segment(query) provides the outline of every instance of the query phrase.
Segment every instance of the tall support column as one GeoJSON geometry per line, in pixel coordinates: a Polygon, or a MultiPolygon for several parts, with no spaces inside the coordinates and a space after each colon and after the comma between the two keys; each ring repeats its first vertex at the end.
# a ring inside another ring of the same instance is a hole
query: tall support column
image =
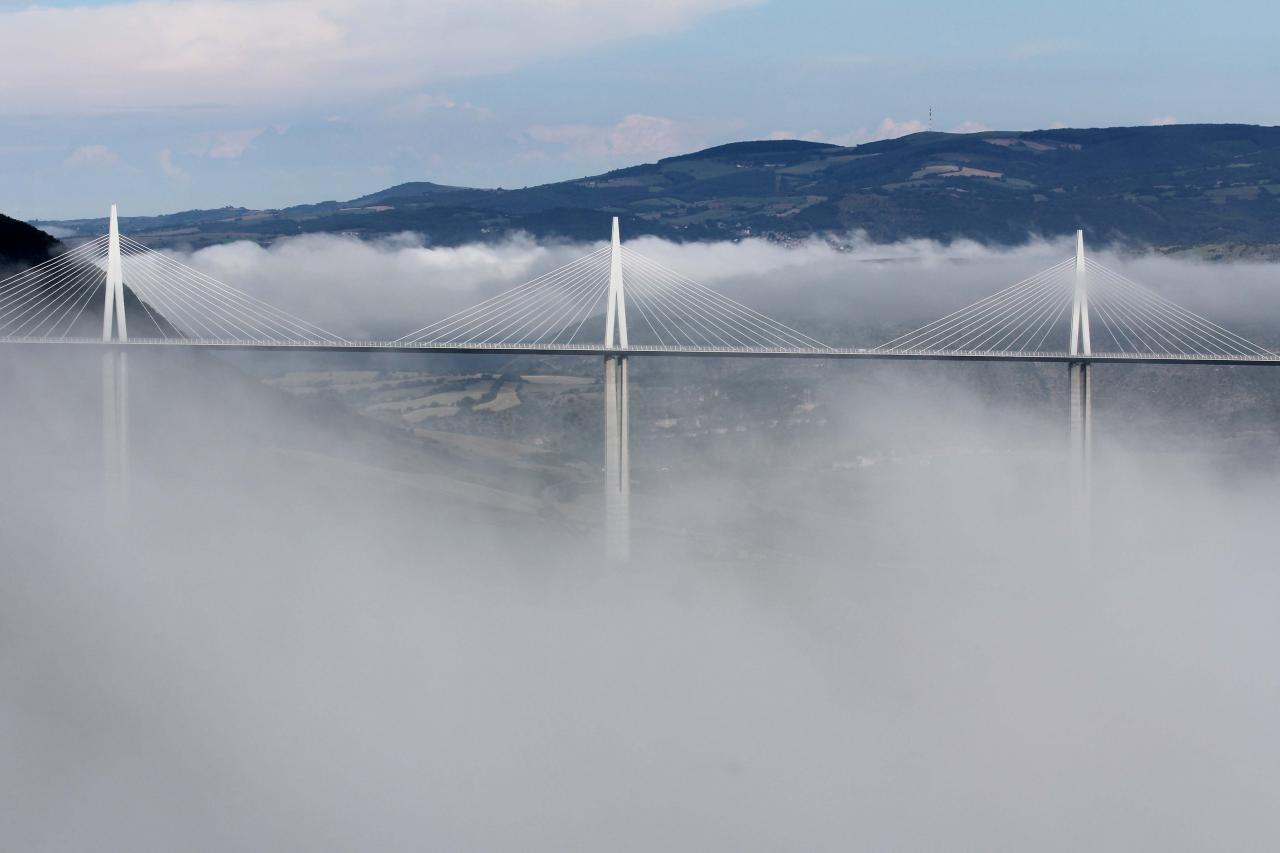
{"type": "Polygon", "coordinates": [[[620,347],[624,349],[628,346],[625,295],[622,270],[619,217],[613,217],[612,224],[609,288],[607,298],[605,346],[609,348],[620,347]],[[617,333],[615,342],[615,328],[617,333]]]}
{"type": "MultiPolygon", "coordinates": [[[[605,485],[606,555],[609,562],[620,563],[630,561],[629,409],[628,362],[626,356],[605,356],[605,485]]],[[[619,218],[614,216],[612,223],[609,282],[607,298],[605,347],[609,349],[628,347],[625,292],[623,278],[619,218]]]]}
{"type": "Polygon", "coordinates": [[[606,556],[609,561],[615,563],[627,562],[630,558],[629,409],[628,360],[625,356],[605,356],[605,488],[606,556]]]}
{"type": "MultiPolygon", "coordinates": [[[[1079,512],[1084,515],[1087,533],[1091,494],[1092,452],[1092,379],[1090,361],[1069,362],[1070,402],[1070,433],[1071,477],[1073,500],[1079,512]]],[[[1076,236],[1075,275],[1070,351],[1070,355],[1092,356],[1087,269],[1084,251],[1083,231],[1078,229],[1076,236]]]]}
{"type": "Polygon", "coordinates": [[[104,479],[107,500],[110,511],[118,515],[126,514],[129,500],[129,423],[128,366],[127,355],[122,352],[104,352],[102,359],[102,416],[104,479]]]}
{"type": "Polygon", "coordinates": [[[117,207],[113,204],[110,209],[108,250],[104,298],[103,325],[103,341],[113,341],[113,334],[118,328],[118,340],[127,341],[127,325],[123,294],[123,277],[118,224],[117,207]],[[113,329],[113,317],[116,323],[113,329]]]}
{"type": "Polygon", "coordinates": [[[1092,449],[1092,380],[1090,364],[1081,362],[1069,363],[1070,393],[1070,445],[1072,464],[1072,480],[1074,489],[1080,497],[1087,498],[1091,484],[1092,449]]]}
{"type": "MultiPolygon", "coordinates": [[[[130,498],[130,440],[129,369],[128,354],[122,351],[116,353],[118,378],[116,407],[117,415],[117,464],[119,475],[117,498],[122,512],[127,511],[130,498]]],[[[120,331],[124,334],[123,323],[120,331]]],[[[123,312],[121,305],[121,317],[123,312]]]]}
{"type": "Polygon", "coordinates": [[[118,399],[115,352],[107,351],[102,354],[102,419],[104,480],[109,497],[117,480],[118,461],[117,454],[118,445],[117,428],[117,405],[118,399]]]}

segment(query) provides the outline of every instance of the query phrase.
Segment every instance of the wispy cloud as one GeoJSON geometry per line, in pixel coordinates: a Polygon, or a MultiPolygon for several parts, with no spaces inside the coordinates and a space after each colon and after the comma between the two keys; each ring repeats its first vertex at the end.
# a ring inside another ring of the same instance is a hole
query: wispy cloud
{"type": "Polygon", "coordinates": [[[167,148],[161,150],[158,158],[160,167],[163,174],[167,177],[181,180],[189,177],[186,171],[175,163],[171,149],[167,148]]]}
{"type": "Polygon", "coordinates": [[[65,166],[72,168],[108,168],[119,164],[119,156],[107,146],[99,144],[93,144],[75,148],[64,162],[65,166]]]}
{"type": "Polygon", "coordinates": [[[1164,115],[1150,120],[1150,126],[1165,126],[1177,124],[1178,120],[1176,116],[1170,115],[1164,115]]]}
{"type": "Polygon", "coordinates": [[[925,131],[929,129],[928,124],[918,119],[911,119],[899,121],[887,116],[879,124],[872,135],[873,139],[890,139],[925,131]]]}
{"type": "Polygon", "coordinates": [[[606,126],[582,124],[538,125],[526,129],[525,134],[529,140],[561,147],[567,154],[595,159],[622,158],[656,158],[682,153],[706,144],[709,127],[704,124],[679,121],[668,117],[636,114],[626,116],[615,124],[606,126]]]}
{"type": "Polygon", "coordinates": [[[677,31],[712,13],[754,3],[758,0],[662,0],[641,4],[619,0],[540,2],[529,0],[435,0],[427,4],[394,0],[177,0],[168,3],[131,0],[103,5],[63,7],[34,6],[0,11],[0,56],[24,73],[0,76],[0,113],[50,113],[113,109],[167,109],[180,104],[218,104],[228,106],[329,103],[426,84],[446,78],[508,71],[541,59],[582,53],[607,42],[677,31]]]}
{"type": "Polygon", "coordinates": [[[477,119],[486,119],[494,117],[492,111],[487,108],[475,105],[468,102],[459,102],[447,94],[435,92],[421,92],[396,101],[386,108],[381,115],[385,118],[395,120],[414,119],[440,112],[460,112],[468,114],[477,119]]]}
{"type": "Polygon", "coordinates": [[[251,148],[253,142],[264,132],[263,128],[244,129],[224,131],[215,135],[211,143],[204,152],[207,156],[216,159],[235,159],[251,148]]]}

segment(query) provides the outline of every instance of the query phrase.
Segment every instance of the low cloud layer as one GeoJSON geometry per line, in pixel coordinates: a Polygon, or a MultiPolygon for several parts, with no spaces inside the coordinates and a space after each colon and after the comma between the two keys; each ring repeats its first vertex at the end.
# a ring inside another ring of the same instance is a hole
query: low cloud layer
{"type": "MultiPolygon", "coordinates": [[[[576,503],[548,497],[536,472],[501,469],[477,489],[487,464],[466,454],[415,452],[337,407],[267,390],[216,360],[171,353],[130,352],[133,493],[128,514],[102,501],[101,356],[80,350],[10,348],[1,362],[0,531],[0,837],[25,852],[338,849],[504,851],[1024,850],[1201,851],[1229,839],[1232,850],[1269,851],[1280,836],[1275,648],[1280,639],[1273,511],[1280,489],[1276,455],[1233,456],[1250,433],[1193,409],[1192,453],[1161,450],[1168,424],[1132,425],[1141,400],[1115,398],[1114,372],[1101,379],[1092,524],[1069,499],[1062,370],[983,365],[638,362],[632,366],[633,563],[605,562],[598,478],[576,503]],[[658,409],[683,417],[696,404],[751,427],[684,443],[640,437],[658,409]],[[515,513],[483,498],[530,478],[547,511],[515,513]],[[827,424],[772,430],[757,411],[782,405],[827,424]]],[[[319,321],[434,312],[549,268],[583,249],[515,243],[447,249],[321,237],[200,250],[191,261],[319,321]]],[[[638,239],[638,250],[790,318],[832,311],[921,312],[1060,258],[1066,245],[1039,245],[1002,253],[967,245],[784,249],[763,243],[683,246],[638,239]]],[[[1225,312],[1247,287],[1261,294],[1271,270],[1145,260],[1129,270],[1225,312]]],[[[600,420],[549,409],[504,439],[524,443],[555,429],[592,436],[593,448],[562,468],[597,477],[600,420]]],[[[1248,377],[1213,372],[1207,380],[1239,399],[1248,377]]],[[[1184,380],[1166,403],[1193,406],[1184,380]]],[[[412,356],[401,369],[439,365],[412,356]]]]}
{"type": "MultiPolygon", "coordinates": [[[[871,347],[993,293],[1072,255],[1071,241],[1032,240],[1020,248],[1000,249],[962,240],[944,247],[927,239],[880,245],[854,235],[837,246],[819,239],[791,248],[761,240],[679,244],[647,236],[627,242],[635,251],[834,345],[871,347]]],[[[284,239],[268,247],[246,242],[217,246],[178,256],[203,271],[348,338],[396,338],[597,249],[601,244],[540,245],[524,238],[497,244],[430,247],[413,234],[378,241],[323,235],[284,239]]],[[[1280,321],[1280,284],[1273,264],[1215,264],[1153,256],[1132,257],[1104,251],[1097,259],[1168,298],[1266,345],[1275,345],[1280,321]]]]}

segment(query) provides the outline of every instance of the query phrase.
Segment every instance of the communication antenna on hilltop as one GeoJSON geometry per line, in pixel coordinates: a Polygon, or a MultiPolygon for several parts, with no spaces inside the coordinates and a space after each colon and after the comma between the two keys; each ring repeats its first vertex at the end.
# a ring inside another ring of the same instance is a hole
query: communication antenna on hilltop
{"type": "Polygon", "coordinates": [[[928,130],[932,132],[933,122],[932,108],[931,104],[928,108],[928,130]]]}

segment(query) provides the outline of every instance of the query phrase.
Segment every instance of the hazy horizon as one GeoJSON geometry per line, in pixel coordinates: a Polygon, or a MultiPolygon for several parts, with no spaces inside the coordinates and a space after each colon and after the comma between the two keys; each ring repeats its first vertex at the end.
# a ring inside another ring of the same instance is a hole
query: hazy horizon
{"type": "Polygon", "coordinates": [[[0,81],[0,180],[6,188],[5,212],[27,220],[97,216],[106,198],[131,211],[151,213],[229,205],[270,208],[359,195],[406,181],[516,187],[587,175],[740,139],[795,138],[853,144],[924,130],[1022,129],[1211,122],[1278,123],[1270,94],[1277,75],[1268,38],[1276,11],[1256,1],[1168,13],[1153,4],[1111,5],[957,7],[933,0],[912,7],[876,2],[853,5],[825,0],[670,0],[641,7],[621,2],[544,4],[513,0],[406,2],[399,0],[274,0],[251,4],[229,0],[48,0],[34,2],[0,1],[0,49],[20,71],[0,81]],[[1205,61],[1185,62],[1189,49],[1205,61]]]}

